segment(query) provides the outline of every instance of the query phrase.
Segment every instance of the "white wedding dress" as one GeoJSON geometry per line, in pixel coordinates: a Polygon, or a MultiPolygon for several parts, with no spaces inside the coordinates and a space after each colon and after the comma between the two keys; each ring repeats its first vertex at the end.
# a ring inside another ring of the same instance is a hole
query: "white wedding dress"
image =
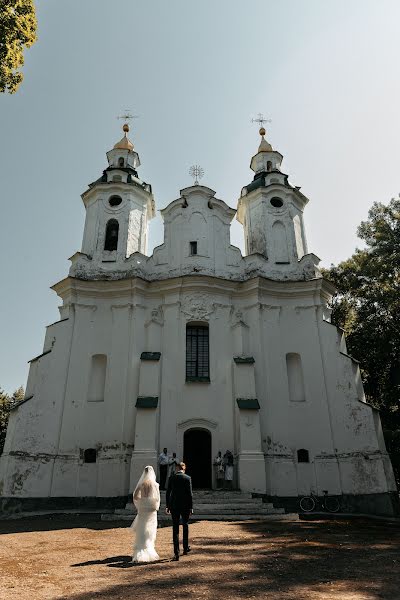
{"type": "Polygon", "coordinates": [[[133,549],[133,562],[152,562],[158,560],[159,556],[155,549],[155,545],[157,530],[157,511],[159,510],[160,502],[159,484],[156,482],[156,478],[153,466],[146,467],[135,489],[133,496],[133,501],[137,509],[137,514],[131,526],[135,534],[133,549]]]}

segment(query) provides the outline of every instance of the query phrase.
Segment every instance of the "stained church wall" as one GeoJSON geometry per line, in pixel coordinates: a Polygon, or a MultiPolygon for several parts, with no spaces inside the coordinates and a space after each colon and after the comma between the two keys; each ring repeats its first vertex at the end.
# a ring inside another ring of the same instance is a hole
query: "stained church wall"
{"type": "Polygon", "coordinates": [[[396,489],[385,447],[378,413],[366,404],[357,362],[347,355],[343,336],[329,321],[327,305],[334,288],[322,280],[316,255],[308,254],[302,212],[308,201],[280,170],[282,156],[263,140],[251,164],[257,176],[242,192],[238,205],[238,219],[244,226],[247,256],[230,244],[230,224],[236,213],[209,188],[197,185],[181,190],[180,197],[161,211],[164,221],[164,242],[146,257],[147,223],[156,214],[151,188],[136,176],[140,160],[126,136],[108,153],[109,168],[82,196],[87,211],[82,251],[73,255],[69,276],[52,287],[62,300],[60,321],[48,327],[42,354],[31,361],[25,400],[12,411],[3,455],[0,459],[0,493],[6,498],[124,498],[133,488],[147,463],[157,468],[157,455],[163,447],[183,458],[185,432],[200,429],[210,433],[212,455],[230,448],[235,454],[236,483],[243,491],[269,494],[272,498],[293,498],[309,492],[359,496],[387,496],[396,489]],[[187,326],[207,328],[209,349],[209,378],[187,376],[187,326]],[[109,219],[117,221],[112,244],[105,249],[109,219]],[[127,173],[118,168],[120,158],[127,159],[127,173]],[[118,203],[112,201],[113,194],[119,194],[118,203]]]}

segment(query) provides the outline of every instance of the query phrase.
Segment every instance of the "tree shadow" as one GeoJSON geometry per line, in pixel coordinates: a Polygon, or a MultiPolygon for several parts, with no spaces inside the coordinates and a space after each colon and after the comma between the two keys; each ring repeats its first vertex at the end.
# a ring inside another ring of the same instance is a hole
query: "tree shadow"
{"type": "MultiPolygon", "coordinates": [[[[340,599],[362,597],[371,600],[399,600],[400,579],[398,566],[400,562],[400,531],[384,524],[367,522],[300,522],[246,522],[225,524],[220,536],[213,531],[212,539],[202,535],[193,535],[193,554],[174,564],[166,560],[141,566],[135,573],[134,580],[115,582],[103,589],[57,598],[63,600],[107,600],[123,597],[140,597],[144,592],[154,600],[176,597],[197,596],[200,589],[203,598],[256,598],[309,600],[312,591],[312,598],[336,597],[340,599]]],[[[126,556],[118,556],[96,561],[89,561],[80,565],[102,564],[123,569],[130,566],[126,556]]]]}

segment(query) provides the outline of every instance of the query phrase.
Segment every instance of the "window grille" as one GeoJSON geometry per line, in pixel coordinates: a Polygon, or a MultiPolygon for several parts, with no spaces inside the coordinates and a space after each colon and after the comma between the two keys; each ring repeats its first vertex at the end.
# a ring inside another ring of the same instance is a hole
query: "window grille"
{"type": "Polygon", "coordinates": [[[187,325],[186,332],[186,381],[209,381],[209,329],[207,325],[187,325]]]}

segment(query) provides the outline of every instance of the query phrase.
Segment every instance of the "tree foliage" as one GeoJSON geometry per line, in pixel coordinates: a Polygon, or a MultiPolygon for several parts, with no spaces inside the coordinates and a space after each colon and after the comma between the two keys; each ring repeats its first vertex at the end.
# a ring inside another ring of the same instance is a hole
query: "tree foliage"
{"type": "Polygon", "coordinates": [[[33,0],[0,0],[0,92],[4,92],[13,93],[17,90],[23,79],[23,75],[20,69],[24,63],[24,49],[30,47],[36,40],[36,35],[37,23],[34,3],[33,0]]]}
{"type": "Polygon", "coordinates": [[[2,453],[6,437],[7,427],[11,408],[17,403],[23,400],[25,394],[23,386],[21,386],[10,396],[7,394],[0,388],[0,454],[2,453]]]}
{"type": "Polygon", "coordinates": [[[366,395],[369,402],[380,409],[385,426],[390,429],[400,428],[400,240],[400,199],[392,199],[388,205],[375,203],[369,211],[368,220],[360,224],[357,235],[366,243],[365,249],[357,249],[352,257],[336,266],[332,266],[326,275],[337,287],[338,293],[333,300],[332,322],[345,329],[348,351],[360,361],[366,395]]]}
{"type": "Polygon", "coordinates": [[[325,271],[324,275],[336,285],[338,292],[333,301],[332,321],[345,330],[348,353],[360,361],[365,391],[368,402],[380,409],[388,449],[399,461],[400,453],[400,198],[394,198],[386,205],[379,203],[374,203],[368,214],[368,219],[360,224],[357,234],[365,243],[365,248],[359,249],[347,260],[325,271]]]}

